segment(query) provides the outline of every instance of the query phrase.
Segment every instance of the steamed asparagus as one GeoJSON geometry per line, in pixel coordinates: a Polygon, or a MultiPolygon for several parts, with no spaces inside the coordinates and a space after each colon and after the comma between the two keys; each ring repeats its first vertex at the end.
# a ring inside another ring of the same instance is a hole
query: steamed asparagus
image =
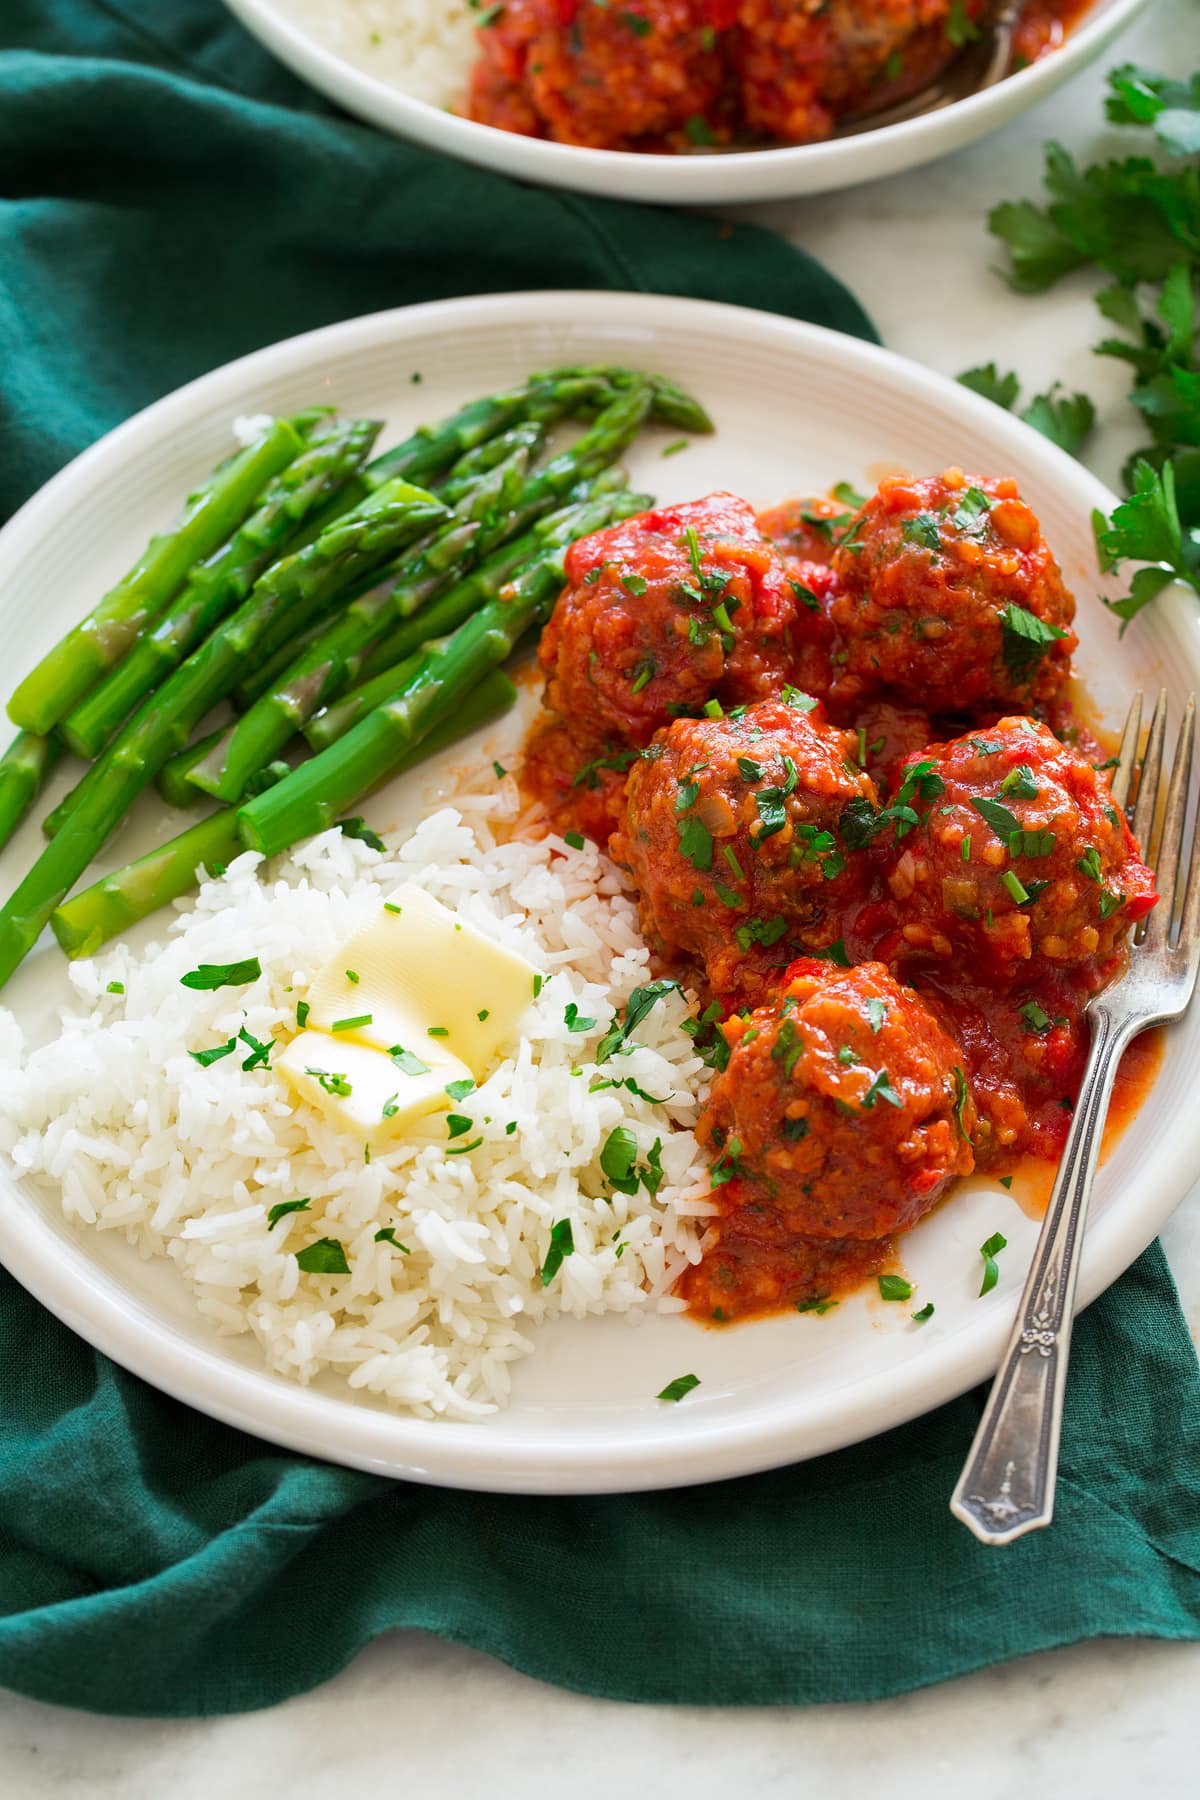
{"type": "Polygon", "coordinates": [[[304,442],[294,423],[279,418],[254,443],[225,463],[189,498],[182,516],[168,532],[153,537],[137,563],[78,626],[73,627],[18,686],[7,707],[13,723],[35,733],[47,733],[124,653],[148,623],[158,616],[194,563],[213,552],[250,511],[265,484],[300,453],[304,442]]]}
{"type": "MultiPolygon", "coordinates": [[[[274,756],[316,711],[350,685],[361,669],[363,656],[384,630],[390,615],[403,609],[379,589],[353,603],[291,666],[273,689],[262,696],[233,728],[226,739],[193,768],[188,779],[205,791],[230,803],[240,798],[251,774],[274,756]]],[[[611,463],[639,429],[650,406],[649,388],[633,386],[609,406],[576,444],[521,483],[515,499],[506,492],[512,478],[524,476],[531,444],[523,442],[488,474],[461,481],[450,490],[460,492],[473,517],[481,518],[483,547],[510,538],[556,503],[560,496],[579,481],[590,479],[611,463]]]]}
{"type": "Polygon", "coordinates": [[[258,576],[286,550],[298,527],[344,484],[365,459],[381,426],[376,421],[325,424],[313,437],[307,448],[268,483],[253,512],[213,555],[195,565],[176,598],[97,686],[63,720],[61,730],[69,746],[85,757],[93,757],[148,691],[201,642],[215,624],[246,597],[258,576]]]}
{"type": "Polygon", "coordinates": [[[61,755],[62,745],[56,736],[43,736],[20,731],[0,758],[0,847],[7,843],[32,805],[42,785],[61,755]]]}

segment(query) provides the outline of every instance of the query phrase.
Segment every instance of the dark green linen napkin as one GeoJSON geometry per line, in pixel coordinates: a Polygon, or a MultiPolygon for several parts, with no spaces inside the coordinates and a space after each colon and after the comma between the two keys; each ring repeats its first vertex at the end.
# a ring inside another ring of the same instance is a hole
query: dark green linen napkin
{"type": "MultiPolygon", "coordinates": [[[[1200,1637],[1200,1378],[1163,1256],[1155,1247],[1078,1323],[1056,1524],[1002,1552],[983,1550],[945,1508],[979,1413],[978,1393],[857,1448],[753,1479],[649,1496],[563,1500],[494,1498],[391,1483],[279,1451],[189,1411],[88,1349],[0,1271],[0,1683],[44,1700],[120,1713],[198,1715],[264,1706],[321,1682],[382,1631],[418,1627],[477,1647],[550,1682],[625,1700],[758,1704],[866,1699],[933,1682],[1009,1656],[1103,1634],[1200,1637]]],[[[672,291],[743,301],[870,335],[867,319],[843,289],[803,256],[765,234],[523,188],[439,160],[348,124],[269,61],[211,0],[175,0],[164,10],[92,0],[6,0],[0,12],[0,517],[94,437],[173,386],[232,356],[298,330],[388,305],[458,293],[552,285],[672,291]]]]}

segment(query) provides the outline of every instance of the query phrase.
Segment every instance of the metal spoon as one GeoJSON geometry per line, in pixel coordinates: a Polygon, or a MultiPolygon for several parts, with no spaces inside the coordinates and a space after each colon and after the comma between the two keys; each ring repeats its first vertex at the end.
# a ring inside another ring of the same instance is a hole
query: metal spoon
{"type": "Polygon", "coordinates": [[[1015,28],[1021,9],[1021,0],[1002,0],[989,19],[981,21],[979,38],[963,48],[929,85],[891,106],[875,111],[847,115],[839,123],[833,135],[838,139],[898,124],[945,108],[1002,81],[1010,72],[1015,28]]]}

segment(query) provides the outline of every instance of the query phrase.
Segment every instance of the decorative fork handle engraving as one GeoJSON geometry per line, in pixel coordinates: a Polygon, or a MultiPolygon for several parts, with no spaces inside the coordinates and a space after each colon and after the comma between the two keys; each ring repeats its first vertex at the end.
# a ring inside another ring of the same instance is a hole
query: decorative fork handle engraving
{"type": "Polygon", "coordinates": [[[951,1509],[984,1543],[1001,1545],[1048,1523],[1052,1519],[1063,1403],[1078,1266],[1088,1205],[1116,1070],[1122,1051],[1139,1026],[1116,1021],[1100,1001],[1091,1007],[1092,1041],[1074,1116],[1013,1328],[969,1454],[951,1501],[951,1509]]]}

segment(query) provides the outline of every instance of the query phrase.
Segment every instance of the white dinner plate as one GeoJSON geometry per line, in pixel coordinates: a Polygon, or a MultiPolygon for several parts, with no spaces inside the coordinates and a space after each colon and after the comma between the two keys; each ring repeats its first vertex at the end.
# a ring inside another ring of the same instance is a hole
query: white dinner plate
{"type": "MultiPolygon", "coordinates": [[[[954,151],[993,130],[1045,98],[1094,59],[1130,24],[1149,0],[1091,0],[1061,48],[995,86],[916,119],[821,143],[768,149],[679,155],[606,151],[529,138],[472,122],[446,109],[459,97],[453,91],[435,105],[417,95],[414,73],[388,56],[387,45],[371,41],[386,34],[386,9],[333,0],[225,0],[242,24],[300,77],[351,112],[386,131],[519,179],[627,200],[685,205],[752,202],[821,193],[893,175],[954,151]]],[[[460,86],[464,91],[474,51],[466,49],[460,86]]]]}
{"type": "MultiPolygon", "coordinates": [[[[664,461],[661,448],[678,433],[649,434],[628,459],[636,483],[668,502],[727,486],[759,505],[848,479],[862,488],[891,467],[1014,475],[1038,513],[1079,603],[1080,667],[1102,715],[1118,721],[1132,687],[1166,684],[1174,702],[1200,682],[1200,608],[1180,590],[1164,592],[1122,640],[1102,605],[1089,515],[1114,499],[1086,470],[1000,409],[949,381],[850,337],[740,308],[639,294],[528,293],[410,307],[332,326],[258,352],[199,379],[123,424],[59,474],[0,533],[0,663],[11,685],[123,570],[187,489],[224,454],[235,415],[294,411],[315,399],[385,420],[384,444],[463,402],[553,364],[610,361],[659,368],[701,396],[718,430],[664,461]]],[[[946,1401],[993,1372],[1037,1231],[1014,1197],[987,1179],[964,1184],[902,1243],[905,1268],[937,1312],[924,1327],[910,1324],[910,1310],[863,1292],[824,1317],[790,1315],[714,1332],[677,1315],[556,1322],[537,1333],[537,1353],[517,1367],[511,1407],[480,1424],[415,1421],[332,1382],[304,1389],[263,1368],[254,1339],[219,1337],[198,1315],[170,1263],[145,1261],[117,1237],[67,1225],[57,1204],[5,1171],[0,1178],[0,1259],[45,1305],[93,1344],[161,1388],[254,1434],[337,1461],[428,1482],[510,1491],[560,1492],[650,1488],[730,1476],[807,1457],[872,1435],[946,1401]],[[980,1243],[999,1229],[1008,1239],[998,1289],[979,1299],[980,1243]],[[676,1406],[654,1399],[667,1380],[694,1371],[702,1385],[676,1406]]],[[[1200,1007],[1170,1032],[1162,1073],[1099,1176],[1079,1288],[1088,1302],[1147,1246],[1194,1179],[1200,1151],[1194,1072],[1200,1064],[1200,1007]]],[[[58,947],[44,942],[2,997],[44,1039],[69,991],[58,947]]],[[[447,772],[435,763],[380,792],[366,810],[379,829],[415,816],[447,792],[447,772]]],[[[109,867],[180,829],[153,794],[109,849],[109,867]]],[[[0,859],[0,881],[7,892],[38,850],[39,825],[31,818],[0,859]]],[[[480,736],[478,754],[506,758],[516,733],[511,719],[480,736]]]]}

